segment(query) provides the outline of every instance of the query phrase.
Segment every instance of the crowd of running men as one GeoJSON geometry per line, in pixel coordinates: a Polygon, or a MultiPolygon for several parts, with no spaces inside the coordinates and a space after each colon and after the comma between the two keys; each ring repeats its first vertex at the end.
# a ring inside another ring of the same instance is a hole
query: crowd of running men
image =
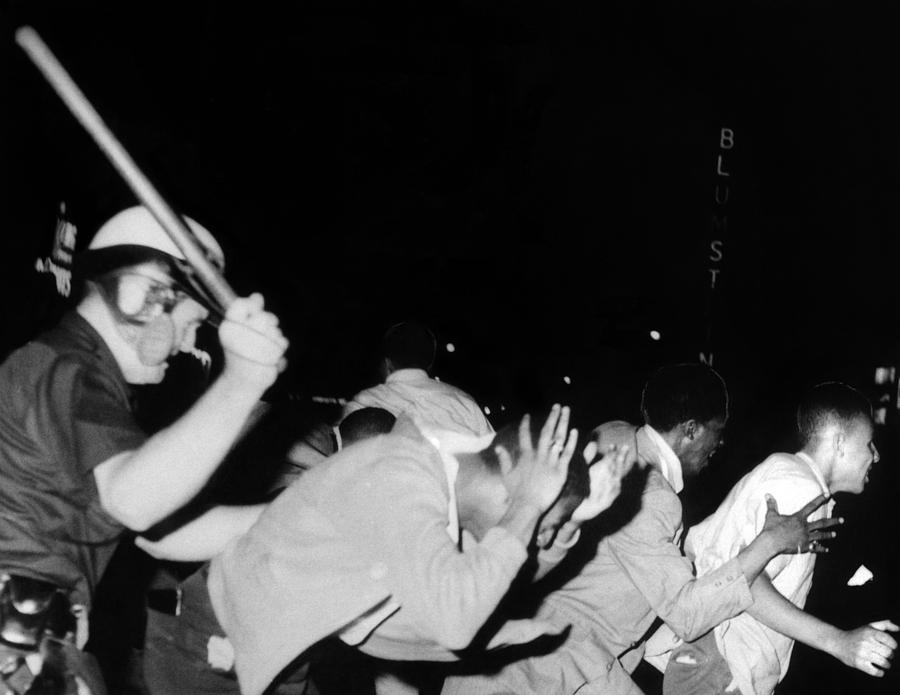
{"type": "MultiPolygon", "coordinates": [[[[661,668],[666,695],[712,693],[770,694],[786,672],[797,639],[875,677],[890,667],[897,627],[886,620],[843,631],[803,611],[817,557],[842,522],[832,514],[834,492],[862,493],[877,456],[870,403],[844,383],[823,383],[809,390],[796,406],[799,451],[774,453],[740,480],[715,512],[684,538],[680,491],[692,485],[722,441],[730,412],[726,384],[714,370],[702,364],[665,365],[649,377],[642,392],[642,422],[606,421],[580,433],[570,426],[569,408],[550,404],[495,432],[471,396],[429,375],[436,344],[427,327],[411,322],[392,327],[384,337],[382,383],[358,393],[316,441],[299,436],[267,504],[207,507],[197,514],[179,515],[207,485],[241,435],[252,430],[260,400],[282,370],[288,344],[260,294],[240,298],[219,313],[176,246],[146,209],[134,206],[110,218],[75,259],[77,302],[56,326],[13,352],[0,368],[0,683],[11,693],[107,693],[100,668],[85,647],[98,585],[118,544],[131,533],[140,547],[156,558],[200,563],[198,569],[149,607],[143,666],[145,688],[154,695],[189,693],[317,693],[316,670],[323,645],[336,640],[372,658],[376,693],[640,693],[631,675],[642,658],[661,668]],[[204,321],[216,325],[225,363],[197,401],[174,422],[150,435],[137,425],[131,386],[162,382],[172,355],[194,351],[197,329],[204,321]]],[[[224,270],[223,251],[209,230],[188,219],[209,260],[224,270]]]]}

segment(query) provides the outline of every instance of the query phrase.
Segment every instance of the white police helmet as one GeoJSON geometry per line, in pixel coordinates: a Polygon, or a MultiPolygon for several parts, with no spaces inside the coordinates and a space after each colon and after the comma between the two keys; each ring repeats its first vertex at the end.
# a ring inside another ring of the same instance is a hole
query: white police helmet
{"type": "MultiPolygon", "coordinates": [[[[86,250],[76,257],[75,269],[82,278],[95,278],[125,267],[151,261],[161,262],[168,267],[172,278],[192,296],[216,313],[222,313],[222,309],[196,276],[184,255],[167,233],[146,207],[134,206],[119,212],[103,224],[93,237],[86,250]]],[[[191,218],[184,216],[185,221],[210,262],[222,272],[224,269],[224,252],[210,231],[191,218]]]]}
{"type": "MultiPolygon", "coordinates": [[[[113,247],[134,246],[151,248],[165,253],[184,262],[184,255],[167,233],[145,206],[134,206],[118,213],[103,224],[91,240],[87,250],[92,251],[113,247]]],[[[224,269],[224,254],[220,245],[209,231],[193,219],[185,216],[184,219],[211,261],[220,269],[224,269]]]]}

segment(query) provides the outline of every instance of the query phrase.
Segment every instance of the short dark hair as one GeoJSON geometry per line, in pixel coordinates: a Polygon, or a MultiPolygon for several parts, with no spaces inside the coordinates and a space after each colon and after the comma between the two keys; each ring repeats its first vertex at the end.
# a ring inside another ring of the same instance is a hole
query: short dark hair
{"type": "Polygon", "coordinates": [[[724,381],[720,375],[709,366],[698,363],[683,363],[663,367],[653,374],[647,381],[643,390],[641,408],[646,423],[660,432],[668,432],[681,423],[693,420],[702,424],[717,419],[727,419],[728,409],[728,395],[724,381]]]}
{"type": "Polygon", "coordinates": [[[342,441],[345,446],[361,440],[390,432],[396,421],[396,417],[385,409],[373,407],[366,407],[349,413],[338,425],[342,441]]]}
{"type": "Polygon", "coordinates": [[[434,361],[436,352],[436,340],[434,335],[427,326],[415,321],[407,321],[393,326],[385,334],[382,343],[382,353],[384,357],[390,359],[395,368],[419,368],[427,370],[431,367],[434,361]]]}
{"type": "Polygon", "coordinates": [[[867,418],[871,423],[873,415],[871,402],[861,392],[845,383],[834,381],[817,384],[804,392],[797,409],[797,425],[801,447],[806,447],[829,422],[836,421],[842,426],[849,429],[859,418],[867,418]]]}
{"type": "MultiPolygon", "coordinates": [[[[496,433],[488,448],[482,451],[480,455],[485,467],[490,471],[496,474],[500,474],[500,462],[495,450],[498,445],[507,450],[515,466],[521,453],[521,448],[519,442],[519,429],[521,420],[517,420],[506,425],[496,433]]],[[[567,470],[567,477],[560,494],[560,498],[573,498],[584,499],[590,491],[590,483],[588,466],[583,457],[580,446],[576,446],[567,470]]],[[[543,426],[546,421],[549,411],[533,416],[529,416],[529,423],[532,445],[536,446],[543,426]]]]}

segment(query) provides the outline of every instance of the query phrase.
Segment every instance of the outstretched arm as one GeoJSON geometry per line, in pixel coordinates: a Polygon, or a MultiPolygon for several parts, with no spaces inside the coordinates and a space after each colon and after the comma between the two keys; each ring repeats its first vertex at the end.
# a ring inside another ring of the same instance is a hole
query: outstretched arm
{"type": "Polygon", "coordinates": [[[842,518],[827,518],[809,522],[808,517],[829,499],[824,495],[819,495],[792,515],[779,515],[775,499],[770,495],[766,495],[767,511],[763,528],[756,538],[736,556],[748,584],[752,584],[772,558],[781,554],[796,554],[804,552],[822,553],[828,551],[820,542],[834,538],[835,532],[826,530],[830,527],[844,522],[842,518]]]}
{"type": "MultiPolygon", "coordinates": [[[[750,589],[751,583],[771,558],[786,546],[796,550],[799,538],[808,538],[810,522],[805,521],[812,507],[808,505],[794,515],[784,516],[778,514],[773,501],[769,502],[765,530],[737,556],[699,577],[695,577],[692,565],[673,541],[681,520],[681,506],[673,491],[667,487],[644,492],[640,510],[627,525],[608,538],[606,547],[656,612],[678,636],[687,641],[693,641],[722,621],[746,610],[753,600],[750,589]]],[[[814,529],[813,533],[831,533],[814,529]]]]}
{"type": "Polygon", "coordinates": [[[188,562],[209,560],[224,549],[232,539],[244,534],[254,524],[266,505],[251,505],[249,506],[221,506],[215,507],[163,537],[154,541],[140,536],[135,539],[136,545],[152,556],[158,559],[188,562]]]}
{"type": "Polygon", "coordinates": [[[843,663],[873,676],[881,677],[890,666],[890,661],[898,644],[888,631],[895,632],[900,628],[887,619],[847,631],[841,630],[801,610],[777,591],[765,573],[758,576],[751,586],[754,603],[745,611],[750,615],[771,629],[814,648],[832,655],[843,663]]]}
{"type": "Polygon", "coordinates": [[[149,439],[138,449],[121,453],[96,466],[93,471],[101,504],[107,513],[132,530],[143,531],[182,507],[201,490],[233,444],[242,427],[266,389],[274,382],[287,343],[278,328],[278,318],[263,310],[263,298],[253,294],[250,298],[234,300],[218,333],[226,355],[225,367],[221,375],[182,418],[149,439]]]}

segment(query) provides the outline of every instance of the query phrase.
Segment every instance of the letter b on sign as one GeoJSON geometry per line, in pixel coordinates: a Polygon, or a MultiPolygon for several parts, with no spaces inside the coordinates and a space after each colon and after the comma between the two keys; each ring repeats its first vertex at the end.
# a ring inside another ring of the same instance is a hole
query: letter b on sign
{"type": "Polygon", "coordinates": [[[720,148],[724,150],[732,149],[734,145],[734,132],[731,128],[720,128],[720,148]]]}

